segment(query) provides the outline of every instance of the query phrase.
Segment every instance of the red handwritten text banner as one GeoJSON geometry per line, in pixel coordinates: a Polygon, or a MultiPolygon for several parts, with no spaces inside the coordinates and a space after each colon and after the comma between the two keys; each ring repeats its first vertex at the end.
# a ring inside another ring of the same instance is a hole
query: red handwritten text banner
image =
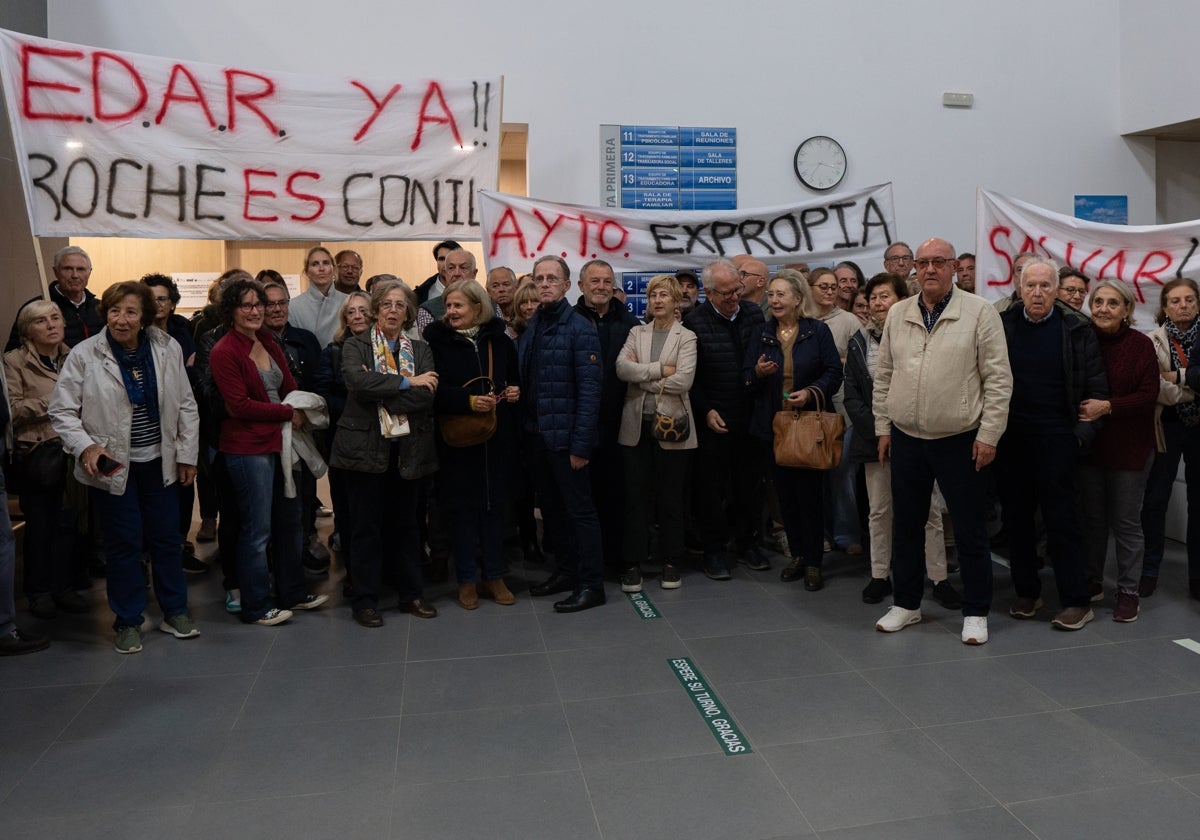
{"type": "Polygon", "coordinates": [[[668,267],[701,266],[719,256],[750,254],[773,266],[795,261],[827,262],[842,259],[880,258],[896,234],[890,183],[858,192],[828,197],[810,203],[735,211],[675,211],[619,210],[556,203],[491,192],[480,193],[485,261],[489,267],[506,265],[521,273],[540,255],[558,255],[574,266],[595,258],[607,260],[618,271],[655,271],[668,267]]]}
{"type": "Polygon", "coordinates": [[[1200,255],[1196,249],[1200,238],[1200,221],[1154,226],[1109,225],[1079,220],[986,190],[979,190],[977,201],[977,293],[994,300],[1013,292],[1010,276],[1013,257],[1022,252],[1035,252],[1078,270],[1093,281],[1117,279],[1128,283],[1138,304],[1137,325],[1150,327],[1159,303],[1161,285],[1180,274],[1200,279],[1200,255]]]}
{"type": "Polygon", "coordinates": [[[34,234],[237,239],[475,239],[480,236],[476,190],[496,187],[499,155],[501,79],[468,80],[330,78],[179,61],[40,39],[0,30],[0,70],[34,234]]]}

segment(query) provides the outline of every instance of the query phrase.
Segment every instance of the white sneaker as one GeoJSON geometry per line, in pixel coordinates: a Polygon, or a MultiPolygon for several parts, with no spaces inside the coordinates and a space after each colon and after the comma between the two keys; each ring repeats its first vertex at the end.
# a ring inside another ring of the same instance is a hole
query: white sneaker
{"type": "Polygon", "coordinates": [[[907,609],[897,606],[892,606],[888,611],[876,624],[876,629],[881,632],[893,633],[903,629],[905,627],[919,622],[923,619],[919,609],[913,610],[907,609]]]}
{"type": "Polygon", "coordinates": [[[963,625],[962,636],[962,643],[970,645],[980,645],[985,644],[988,640],[988,635],[987,620],[986,616],[965,616],[963,625]]]}

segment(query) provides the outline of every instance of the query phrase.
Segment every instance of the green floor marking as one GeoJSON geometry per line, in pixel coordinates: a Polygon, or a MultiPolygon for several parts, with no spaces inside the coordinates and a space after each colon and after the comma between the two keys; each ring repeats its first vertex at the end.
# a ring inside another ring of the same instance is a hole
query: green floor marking
{"type": "Polygon", "coordinates": [[[630,602],[642,619],[656,619],[660,617],[660,613],[656,609],[653,604],[643,592],[636,593],[627,593],[630,602]]]}
{"type": "Polygon", "coordinates": [[[689,658],[675,658],[667,660],[674,672],[715,737],[726,755],[750,754],[752,750],[748,742],[693,663],[689,658]]]}

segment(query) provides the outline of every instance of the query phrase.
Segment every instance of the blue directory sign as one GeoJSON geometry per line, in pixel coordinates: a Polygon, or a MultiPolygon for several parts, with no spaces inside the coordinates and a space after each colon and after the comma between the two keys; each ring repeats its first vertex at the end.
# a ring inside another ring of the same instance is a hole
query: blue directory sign
{"type": "Polygon", "coordinates": [[[736,128],[621,125],[601,125],[601,206],[617,208],[664,210],[702,209],[714,210],[737,209],[736,128]]]}

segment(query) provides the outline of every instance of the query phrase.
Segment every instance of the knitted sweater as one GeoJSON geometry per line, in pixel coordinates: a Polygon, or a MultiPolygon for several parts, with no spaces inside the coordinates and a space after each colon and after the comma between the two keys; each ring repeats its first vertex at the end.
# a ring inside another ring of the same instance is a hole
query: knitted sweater
{"type": "Polygon", "coordinates": [[[1110,390],[1112,411],[1107,423],[1100,431],[1085,462],[1108,469],[1139,471],[1144,468],[1150,454],[1156,447],[1154,420],[1159,378],[1157,359],[1151,340],[1145,335],[1123,325],[1117,333],[1109,334],[1096,331],[1104,361],[1110,390]]]}

